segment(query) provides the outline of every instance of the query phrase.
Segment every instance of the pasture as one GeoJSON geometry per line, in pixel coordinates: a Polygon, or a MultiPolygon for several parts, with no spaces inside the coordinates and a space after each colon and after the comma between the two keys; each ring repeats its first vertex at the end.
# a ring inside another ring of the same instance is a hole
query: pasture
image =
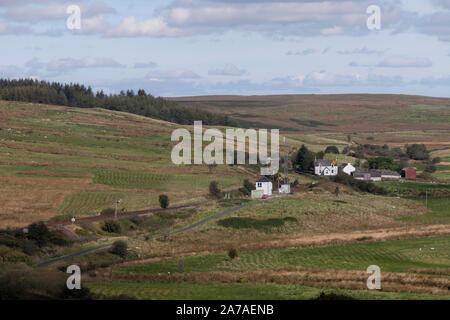
{"type": "MultiPolygon", "coordinates": [[[[271,269],[293,266],[322,269],[364,270],[371,264],[377,265],[385,272],[404,272],[417,269],[449,268],[450,241],[448,237],[413,239],[364,243],[354,243],[336,246],[324,246],[255,251],[238,252],[240,258],[231,260],[226,254],[214,254],[183,258],[185,272],[202,272],[221,271],[242,272],[254,270],[271,269]]],[[[119,267],[115,269],[120,272],[157,274],[160,273],[176,273],[179,259],[119,267]]]]}
{"type": "Polygon", "coordinates": [[[214,300],[218,299],[231,300],[309,300],[318,299],[322,292],[328,295],[334,295],[345,296],[357,300],[394,300],[417,299],[421,300],[450,299],[450,296],[420,293],[402,292],[380,292],[364,290],[332,289],[283,284],[241,283],[161,283],[135,282],[90,282],[86,284],[94,293],[98,293],[108,297],[123,295],[137,299],[164,300],[214,300]]]}

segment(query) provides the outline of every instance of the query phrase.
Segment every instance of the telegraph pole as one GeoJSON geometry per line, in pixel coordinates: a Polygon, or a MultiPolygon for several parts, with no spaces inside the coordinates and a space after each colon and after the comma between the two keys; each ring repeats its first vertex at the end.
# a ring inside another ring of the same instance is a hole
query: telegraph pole
{"type": "Polygon", "coordinates": [[[285,154],[284,163],[284,183],[286,186],[289,182],[288,175],[288,154],[286,142],[286,137],[284,137],[284,150],[285,154]]]}
{"type": "Polygon", "coordinates": [[[116,201],[115,204],[115,219],[117,219],[118,208],[118,204],[122,201],[120,199],[116,201]]]}

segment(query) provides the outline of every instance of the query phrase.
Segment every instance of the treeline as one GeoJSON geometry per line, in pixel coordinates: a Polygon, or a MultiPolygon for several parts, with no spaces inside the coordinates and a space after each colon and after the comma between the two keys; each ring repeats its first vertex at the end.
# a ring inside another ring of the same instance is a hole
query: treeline
{"type": "Polygon", "coordinates": [[[102,91],[93,92],[92,88],[83,85],[70,83],[66,84],[55,82],[49,82],[30,79],[19,79],[15,80],[5,79],[0,79],[0,99],[10,101],[17,101],[58,105],[71,107],[90,108],[101,108],[118,111],[126,112],[181,124],[193,124],[194,121],[202,121],[206,125],[240,126],[238,122],[226,116],[213,113],[197,109],[189,108],[180,106],[176,103],[159,97],[155,97],[141,89],[136,92],[132,90],[122,91],[118,94],[106,94],[102,91]]]}
{"type": "Polygon", "coordinates": [[[405,145],[403,150],[399,147],[390,148],[386,143],[382,146],[379,145],[363,144],[355,146],[348,146],[343,149],[341,153],[360,159],[366,159],[370,157],[391,157],[389,158],[408,160],[410,159],[415,160],[430,160],[430,153],[427,149],[425,145],[419,144],[405,145]]]}

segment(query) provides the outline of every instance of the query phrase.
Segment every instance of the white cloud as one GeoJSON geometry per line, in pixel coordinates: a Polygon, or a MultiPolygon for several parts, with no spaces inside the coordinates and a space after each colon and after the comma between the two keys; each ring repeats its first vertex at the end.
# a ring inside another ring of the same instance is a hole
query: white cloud
{"type": "Polygon", "coordinates": [[[391,68],[427,68],[432,66],[432,61],[427,58],[419,58],[399,56],[395,56],[397,57],[390,57],[385,59],[378,64],[378,67],[391,68]]]}
{"type": "Polygon", "coordinates": [[[142,21],[137,21],[137,18],[134,16],[129,16],[124,18],[118,26],[106,31],[104,35],[111,37],[134,37],[139,36],[162,37],[174,37],[188,35],[188,33],[186,30],[170,27],[163,17],[159,17],[147,19],[142,21]]]}
{"type": "Polygon", "coordinates": [[[171,79],[176,79],[180,80],[187,79],[197,79],[201,77],[196,73],[190,70],[178,69],[179,70],[163,71],[153,71],[148,73],[146,77],[147,79],[155,81],[171,79]]]}
{"type": "Polygon", "coordinates": [[[101,58],[85,57],[80,59],[70,58],[63,58],[51,60],[47,62],[43,62],[36,58],[32,59],[25,63],[26,67],[35,72],[49,72],[57,74],[74,71],[79,69],[90,68],[119,68],[124,66],[113,59],[109,58],[101,58]]]}
{"type": "Polygon", "coordinates": [[[359,54],[366,55],[377,54],[381,54],[385,52],[381,50],[368,49],[368,48],[364,46],[364,47],[351,50],[340,50],[336,51],[338,54],[343,55],[350,55],[359,54]]]}
{"type": "Polygon", "coordinates": [[[302,56],[314,54],[317,51],[314,49],[304,49],[306,50],[293,51],[289,51],[285,54],[290,56],[293,55],[302,56]]]}
{"type": "Polygon", "coordinates": [[[240,76],[248,74],[247,70],[237,68],[235,65],[231,64],[227,64],[224,68],[214,69],[209,70],[208,74],[210,75],[219,76],[240,76]]]}
{"type": "Polygon", "coordinates": [[[340,26],[333,26],[335,27],[322,29],[321,28],[320,33],[323,35],[329,36],[334,35],[339,35],[344,33],[344,28],[340,26]]]}

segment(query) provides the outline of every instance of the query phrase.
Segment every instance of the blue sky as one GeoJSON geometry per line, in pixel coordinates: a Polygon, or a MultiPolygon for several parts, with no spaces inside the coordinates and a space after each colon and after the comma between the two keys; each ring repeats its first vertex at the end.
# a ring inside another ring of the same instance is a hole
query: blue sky
{"type": "Polygon", "coordinates": [[[450,0],[369,0],[301,1],[239,0],[78,1],[30,0],[0,0],[0,36],[1,46],[0,77],[13,78],[30,77],[52,81],[83,83],[108,92],[117,92],[121,89],[142,88],[155,95],[169,96],[229,94],[364,93],[395,93],[450,97],[450,0]],[[69,5],[78,5],[81,9],[81,30],[69,30],[66,26],[67,15],[66,10],[69,5]],[[369,15],[365,12],[369,5],[378,5],[381,9],[381,30],[369,30],[365,24],[369,15]]]}

